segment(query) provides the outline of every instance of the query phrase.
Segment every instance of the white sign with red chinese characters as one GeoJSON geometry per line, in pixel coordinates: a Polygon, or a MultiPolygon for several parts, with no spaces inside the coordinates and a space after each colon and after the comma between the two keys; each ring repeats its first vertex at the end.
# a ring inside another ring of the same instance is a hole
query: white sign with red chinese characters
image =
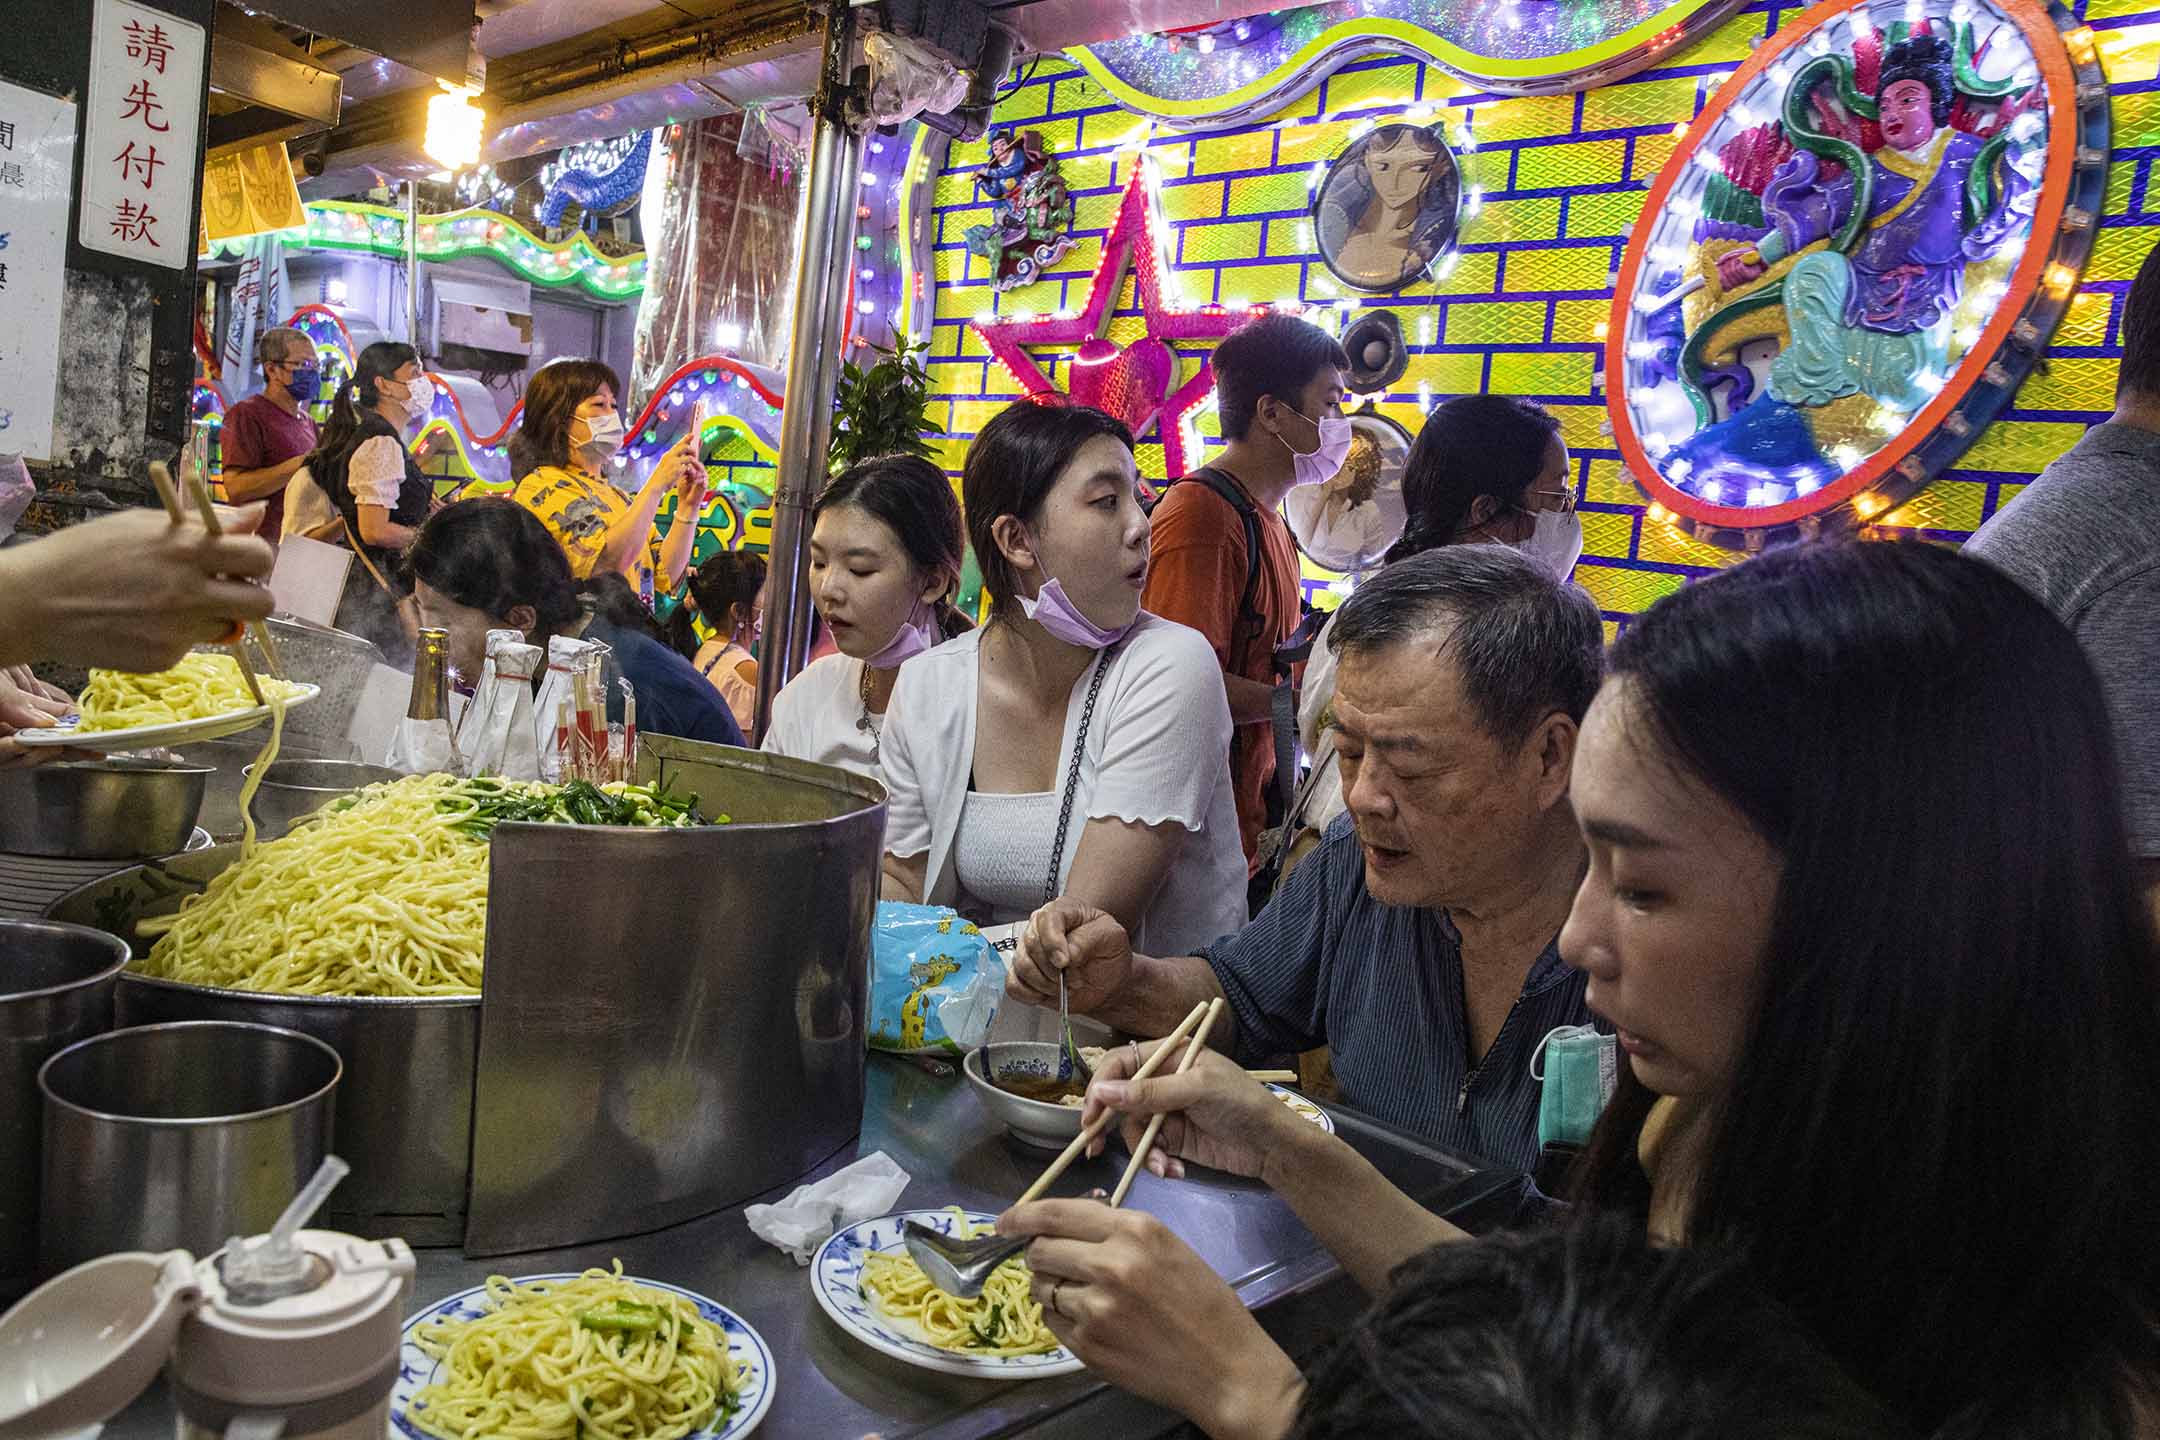
{"type": "Polygon", "coordinates": [[[51,454],[76,111],[74,103],[0,81],[0,452],[46,461],[51,454]]]}
{"type": "Polygon", "coordinates": [[[185,268],[197,244],[194,212],[199,182],[196,166],[206,40],[202,26],[128,0],[97,0],[87,98],[78,239],[84,248],[170,268],[185,268]]]}

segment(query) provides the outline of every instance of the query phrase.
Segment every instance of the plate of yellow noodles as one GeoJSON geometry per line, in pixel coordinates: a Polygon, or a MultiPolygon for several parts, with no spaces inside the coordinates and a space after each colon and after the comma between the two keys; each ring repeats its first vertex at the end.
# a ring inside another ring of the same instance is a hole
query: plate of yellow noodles
{"type": "Polygon", "coordinates": [[[393,1432],[409,1440],[728,1440],[749,1435],[767,1414],[776,1388],[772,1353],[763,1338],[734,1312],[701,1295],[666,1283],[623,1276],[619,1260],[611,1269],[490,1279],[417,1312],[407,1321],[391,1407],[393,1432]]]}
{"type": "Polygon", "coordinates": [[[941,1210],[914,1210],[863,1221],[835,1232],[814,1255],[811,1267],[812,1293],[831,1319],[857,1341],[894,1358],[933,1371],[991,1379],[1024,1380],[1067,1374],[1084,1369],[1083,1362],[1055,1338],[1031,1292],[1032,1277],[1024,1257],[1009,1258],[994,1271],[979,1297],[965,1301],[936,1288],[904,1248],[903,1226],[911,1220],[960,1239],[991,1232],[995,1217],[952,1207],[941,1210]]]}
{"type": "Polygon", "coordinates": [[[12,738],[24,746],[59,746],[107,753],[207,741],[250,729],[272,718],[274,707],[287,709],[309,702],[321,692],[317,685],[282,681],[258,670],[257,680],[268,703],[257,704],[234,657],[228,652],[191,652],[170,670],[146,674],[94,669],[77,700],[79,713],[54,726],[16,731],[12,738]]]}

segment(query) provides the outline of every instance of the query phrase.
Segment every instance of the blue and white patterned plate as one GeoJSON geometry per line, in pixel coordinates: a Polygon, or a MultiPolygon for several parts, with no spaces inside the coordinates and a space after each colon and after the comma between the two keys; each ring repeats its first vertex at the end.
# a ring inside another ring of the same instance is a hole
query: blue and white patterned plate
{"type": "MultiPolygon", "coordinates": [[[[1002,1357],[971,1355],[932,1345],[913,1325],[886,1315],[862,1292],[861,1277],[866,1252],[900,1253],[904,1248],[902,1226],[909,1219],[951,1235],[957,1222],[950,1210],[912,1210],[860,1222],[835,1232],[816,1252],[809,1271],[813,1292],[821,1307],[848,1335],[884,1354],[922,1368],[945,1373],[999,1380],[1037,1379],[1073,1373],[1085,1368],[1081,1360],[1064,1347],[1038,1355],[1002,1357]]],[[[989,1226],[996,1217],[979,1212],[967,1212],[967,1221],[977,1227],[989,1226]]]]}
{"type": "MultiPolygon", "coordinates": [[[[738,1440],[755,1430],[769,1409],[777,1386],[772,1353],[763,1338],[737,1314],[704,1296],[670,1284],[625,1275],[632,1283],[677,1294],[691,1301],[700,1317],[723,1332],[729,1353],[738,1365],[746,1365],[745,1387],[733,1416],[722,1413],[711,1427],[693,1433],[684,1440],[738,1440]]],[[[415,1394],[434,1380],[440,1363],[420,1349],[414,1338],[419,1326],[443,1319],[471,1320],[487,1313],[485,1286],[462,1291],[412,1315],[403,1326],[399,1375],[391,1395],[392,1434],[412,1440],[434,1440],[409,1418],[408,1411],[415,1394]]],[[[576,1280],[579,1273],[565,1272],[518,1277],[518,1283],[576,1280]]]]}
{"type": "Polygon", "coordinates": [[[1292,1090],[1272,1082],[1265,1082],[1265,1088],[1276,1095],[1291,1111],[1330,1134],[1336,1133],[1333,1119],[1314,1102],[1292,1090]]]}

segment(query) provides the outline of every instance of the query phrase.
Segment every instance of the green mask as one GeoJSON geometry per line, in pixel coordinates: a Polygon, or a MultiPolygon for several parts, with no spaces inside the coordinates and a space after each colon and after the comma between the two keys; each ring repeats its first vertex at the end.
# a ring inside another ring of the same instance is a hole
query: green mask
{"type": "Polygon", "coordinates": [[[1545,1034],[1531,1060],[1532,1075],[1543,1082],[1539,1115],[1540,1145],[1585,1145],[1603,1109],[1617,1087],[1618,1059],[1616,1036],[1600,1033],[1590,1025],[1559,1027],[1545,1034]]]}

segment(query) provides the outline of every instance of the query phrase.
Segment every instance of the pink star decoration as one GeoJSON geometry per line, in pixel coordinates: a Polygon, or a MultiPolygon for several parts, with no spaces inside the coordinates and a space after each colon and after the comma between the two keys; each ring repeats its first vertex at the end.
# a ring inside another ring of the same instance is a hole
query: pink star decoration
{"type": "Polygon", "coordinates": [[[1168,478],[1181,477],[1188,467],[1186,417],[1206,400],[1215,385],[1210,361],[1204,358],[1194,376],[1178,384],[1179,357],[1168,341],[1220,340],[1253,317],[1270,312],[1268,305],[1232,310],[1214,302],[1192,310],[1171,309],[1164,301],[1161,257],[1155,170],[1144,158],[1135,164],[1108,233],[1081,312],[971,322],[994,356],[1030,396],[1065,399],[1104,410],[1125,422],[1137,437],[1157,420],[1168,478]],[[1146,322],[1146,337],[1123,348],[1103,337],[1129,268],[1134,271],[1136,297],[1146,322]],[[1026,347],[1075,344],[1068,390],[1063,396],[1026,347]]]}

